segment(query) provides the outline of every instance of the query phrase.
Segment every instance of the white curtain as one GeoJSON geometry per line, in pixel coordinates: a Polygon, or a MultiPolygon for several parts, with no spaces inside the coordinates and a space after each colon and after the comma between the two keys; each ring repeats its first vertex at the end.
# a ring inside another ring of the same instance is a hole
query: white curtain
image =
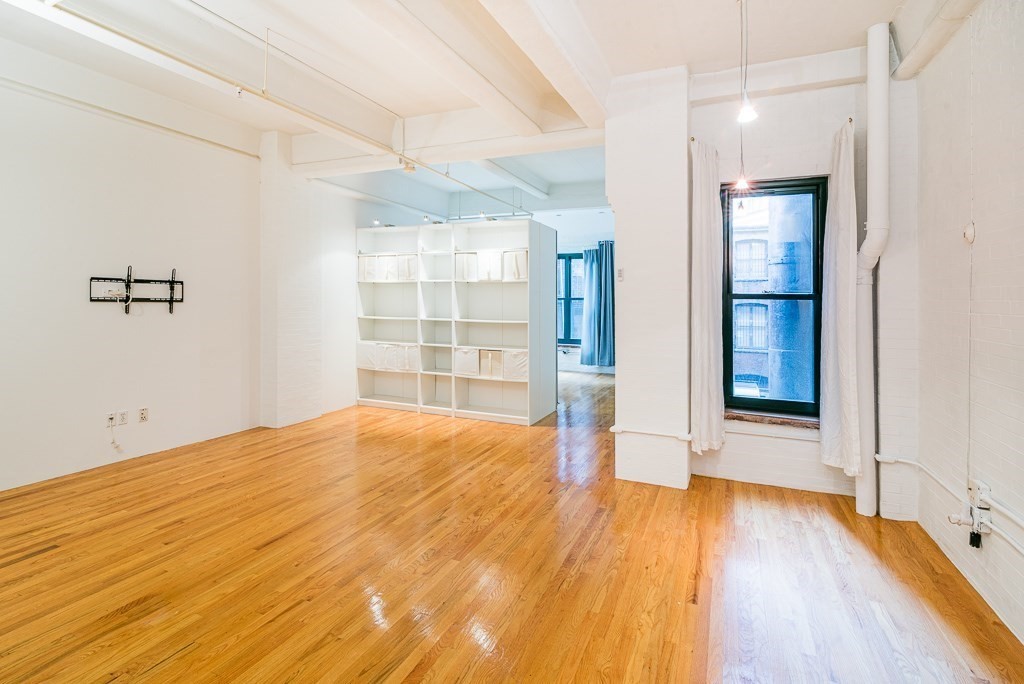
{"type": "Polygon", "coordinates": [[[692,170],[692,228],[691,347],[690,424],[691,448],[696,453],[720,449],[724,441],[724,411],[722,317],[723,221],[720,188],[718,153],[714,148],[699,141],[691,141],[692,170]]]}
{"type": "Polygon", "coordinates": [[[835,135],[831,173],[829,181],[824,243],[821,349],[820,443],[822,463],[843,469],[848,476],[859,476],[861,471],[856,352],[856,291],[857,225],[854,171],[854,127],[848,121],[835,135]]]}

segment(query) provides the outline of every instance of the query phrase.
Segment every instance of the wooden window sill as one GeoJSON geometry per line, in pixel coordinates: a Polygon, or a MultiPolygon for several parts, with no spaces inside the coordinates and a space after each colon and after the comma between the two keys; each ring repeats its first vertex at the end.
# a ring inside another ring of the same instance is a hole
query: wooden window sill
{"type": "Polygon", "coordinates": [[[762,424],[787,426],[808,429],[819,429],[819,419],[811,417],[800,417],[788,415],[755,412],[749,411],[726,410],[725,419],[738,421],[758,423],[762,424]]]}

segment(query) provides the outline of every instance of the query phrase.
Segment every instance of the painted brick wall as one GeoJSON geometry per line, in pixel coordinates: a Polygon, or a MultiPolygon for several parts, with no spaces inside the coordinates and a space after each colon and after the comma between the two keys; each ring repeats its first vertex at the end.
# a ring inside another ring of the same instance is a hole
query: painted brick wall
{"type": "Polygon", "coordinates": [[[261,209],[260,253],[261,257],[261,424],[270,427],[281,427],[320,416],[323,408],[322,323],[322,234],[311,218],[312,194],[308,181],[290,172],[290,138],[280,132],[267,132],[262,137],[260,187],[261,209]]]}
{"type": "MultiPolygon", "coordinates": [[[[919,77],[920,169],[920,458],[944,483],[965,494],[968,477],[982,478],[992,484],[994,496],[1019,512],[1024,511],[1024,267],[1024,117],[1024,43],[1024,4],[1014,0],[987,0],[919,77]],[[977,230],[973,253],[960,234],[973,215],[977,230]]],[[[922,475],[920,523],[1019,637],[1024,635],[1024,559],[999,537],[987,536],[980,551],[967,546],[967,529],[950,526],[944,517],[959,507],[954,498],[922,475]]],[[[1024,531],[994,515],[994,520],[1024,543],[1024,531]]]]}

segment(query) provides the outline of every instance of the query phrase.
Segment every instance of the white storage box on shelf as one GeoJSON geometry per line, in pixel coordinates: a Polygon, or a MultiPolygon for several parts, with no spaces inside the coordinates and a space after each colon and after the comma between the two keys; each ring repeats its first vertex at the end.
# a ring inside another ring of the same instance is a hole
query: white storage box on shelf
{"type": "Polygon", "coordinates": [[[360,344],[358,355],[360,404],[529,425],[552,412],[556,406],[555,281],[556,246],[554,230],[525,219],[401,227],[375,227],[358,231],[359,324],[360,344]]]}

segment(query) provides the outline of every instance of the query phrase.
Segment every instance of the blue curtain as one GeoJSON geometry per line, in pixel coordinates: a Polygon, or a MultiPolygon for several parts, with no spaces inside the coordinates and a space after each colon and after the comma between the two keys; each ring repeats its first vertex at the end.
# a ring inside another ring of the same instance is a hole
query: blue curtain
{"type": "Polygon", "coordinates": [[[583,251],[584,270],[584,292],[580,363],[584,365],[615,366],[614,333],[614,241],[600,241],[596,249],[587,249],[583,251]]]}

